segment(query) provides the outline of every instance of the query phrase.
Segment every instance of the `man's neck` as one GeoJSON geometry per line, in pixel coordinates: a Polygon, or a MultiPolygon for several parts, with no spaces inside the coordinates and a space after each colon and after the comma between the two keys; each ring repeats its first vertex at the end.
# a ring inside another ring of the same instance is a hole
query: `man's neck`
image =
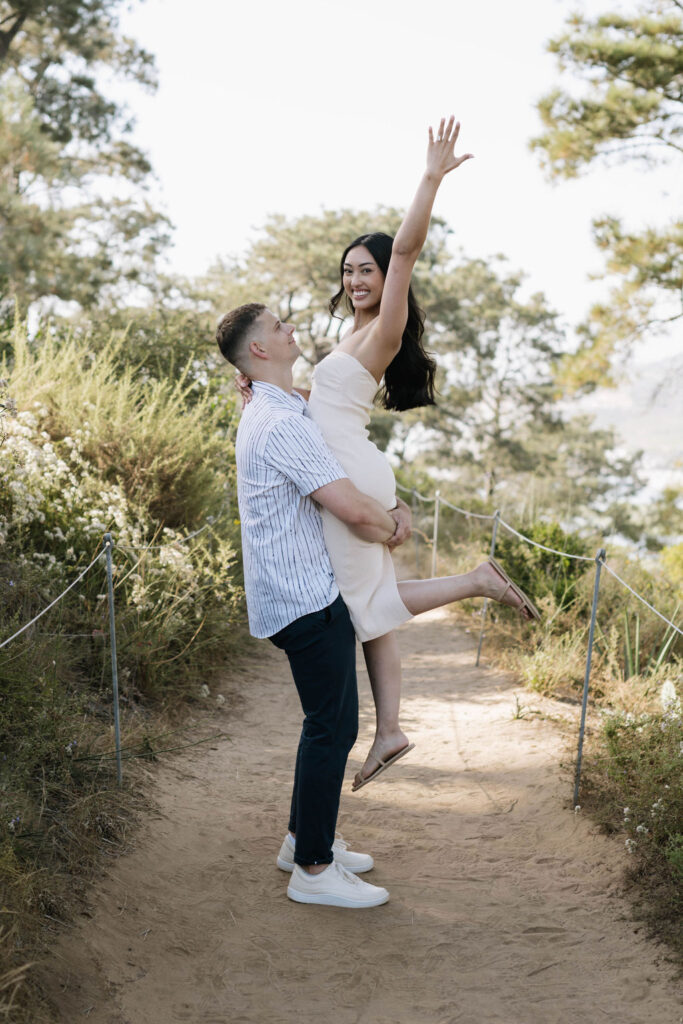
{"type": "Polygon", "coordinates": [[[252,375],[252,380],[270,384],[278,387],[289,394],[293,392],[293,380],[291,367],[283,368],[278,372],[259,372],[258,376],[252,375]]]}

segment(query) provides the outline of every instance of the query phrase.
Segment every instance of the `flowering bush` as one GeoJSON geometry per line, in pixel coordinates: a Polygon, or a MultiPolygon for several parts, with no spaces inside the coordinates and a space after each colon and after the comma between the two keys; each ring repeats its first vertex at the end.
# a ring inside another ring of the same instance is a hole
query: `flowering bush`
{"type": "MultiPolygon", "coordinates": [[[[220,661],[235,638],[241,607],[237,529],[229,505],[234,486],[231,453],[231,408],[213,394],[184,403],[182,383],[137,380],[132,373],[114,374],[121,354],[104,348],[93,361],[83,342],[49,340],[35,352],[21,333],[15,331],[15,360],[10,387],[20,410],[4,419],[5,442],[0,449],[0,588],[5,598],[0,616],[3,634],[9,634],[54,598],[101,549],[103,533],[111,531],[114,539],[117,628],[122,674],[132,691],[162,697],[183,684],[200,665],[204,674],[220,661]]],[[[104,567],[101,562],[58,607],[63,632],[96,634],[107,626],[104,567]]],[[[101,675],[100,651],[88,671],[101,675]]],[[[11,653],[15,656],[25,640],[17,639],[11,653]]]]}
{"type": "MultiPolygon", "coordinates": [[[[99,856],[100,844],[121,846],[133,796],[121,793],[114,784],[111,675],[107,581],[103,551],[103,535],[111,532],[123,746],[154,747],[147,734],[151,701],[166,707],[181,698],[200,700],[200,687],[222,668],[244,639],[238,527],[235,518],[232,438],[234,407],[215,380],[203,389],[199,371],[159,380],[126,365],[125,337],[90,348],[88,338],[48,337],[30,343],[19,327],[11,335],[11,365],[0,366],[0,644],[56,600],[54,607],[0,651],[0,904],[16,929],[16,941],[30,947],[30,929],[40,925],[42,912],[61,918],[69,901],[68,873],[82,871],[99,856]],[[85,570],[89,570],[74,588],[64,591],[85,570]]],[[[0,976],[12,956],[0,949],[0,976]]],[[[220,713],[223,697],[212,705],[220,713]]]]}
{"type": "Polygon", "coordinates": [[[591,744],[583,775],[586,792],[583,799],[610,831],[621,831],[626,849],[633,857],[633,874],[659,894],[654,904],[659,922],[669,922],[672,933],[683,909],[683,758],[683,715],[681,703],[681,680],[671,677],[660,684],[658,706],[639,713],[604,710],[601,734],[591,744]]]}
{"type": "Polygon", "coordinates": [[[147,382],[129,373],[115,374],[116,359],[104,348],[93,361],[83,342],[52,340],[35,350],[16,329],[12,371],[3,370],[0,397],[2,444],[0,448],[0,642],[8,638],[58,597],[54,608],[0,651],[0,784],[0,834],[15,840],[17,815],[31,822],[32,790],[37,785],[67,787],[84,771],[80,758],[90,738],[111,721],[107,588],[104,559],[100,559],[71,591],[63,592],[102,550],[104,532],[113,534],[116,624],[121,700],[125,713],[148,697],[168,703],[181,694],[194,694],[198,674],[202,681],[218,670],[241,639],[242,600],[236,527],[229,500],[233,491],[230,406],[212,394],[183,403],[184,389],[176,382],[147,382]]]}

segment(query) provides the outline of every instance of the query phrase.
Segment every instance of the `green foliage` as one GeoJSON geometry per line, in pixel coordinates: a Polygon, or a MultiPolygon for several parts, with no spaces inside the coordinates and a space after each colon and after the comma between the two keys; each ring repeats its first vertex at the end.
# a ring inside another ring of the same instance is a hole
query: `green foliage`
{"type": "MultiPolygon", "coordinates": [[[[635,614],[632,625],[629,613],[624,612],[624,679],[628,680],[633,676],[641,676],[645,677],[657,673],[666,660],[677,639],[676,629],[667,626],[662,636],[645,661],[645,653],[641,649],[641,617],[639,613],[635,614]]],[[[670,617],[675,623],[679,610],[678,605],[670,617]]]]}
{"type": "Polygon", "coordinates": [[[503,259],[489,260],[469,260],[443,265],[431,272],[430,298],[434,300],[438,318],[430,343],[440,357],[439,405],[422,413],[425,425],[437,431],[435,448],[439,458],[449,458],[464,466],[477,467],[478,483],[488,501],[493,501],[502,483],[517,475],[539,470],[538,460],[528,445],[536,435],[551,433],[561,425],[554,403],[553,365],[562,350],[564,339],[554,314],[540,293],[524,300],[519,296],[523,275],[507,271],[503,259]]]}
{"type": "MultiPolygon", "coordinates": [[[[683,128],[683,97],[680,84],[683,73],[683,11],[678,1],[650,0],[633,14],[607,13],[592,20],[576,13],[568,18],[569,30],[549,43],[548,50],[557,55],[560,68],[587,84],[583,94],[555,89],[537,104],[546,132],[530,141],[552,178],[571,178],[598,161],[613,164],[632,160],[649,167],[668,159],[681,159],[683,128]]],[[[594,220],[595,243],[607,255],[607,270],[620,280],[606,301],[595,305],[581,329],[582,342],[577,355],[564,360],[560,380],[568,389],[588,389],[613,382],[611,364],[615,353],[628,353],[636,340],[664,329],[682,316],[680,297],[683,284],[683,222],[676,220],[664,227],[637,232],[626,229],[618,218],[606,216],[594,220]]]]}
{"type": "Polygon", "coordinates": [[[186,400],[192,401],[192,395],[198,398],[210,391],[213,396],[225,389],[231,375],[215,343],[215,322],[208,314],[192,309],[171,307],[162,304],[149,307],[125,307],[121,309],[89,311],[87,315],[64,323],[57,321],[45,326],[38,336],[53,335],[59,344],[76,336],[96,357],[105,347],[121,372],[133,371],[146,380],[186,382],[187,390],[186,400]]]}
{"type": "MultiPolygon", "coordinates": [[[[570,608],[577,600],[577,584],[591,567],[591,563],[563,557],[526,544],[500,528],[496,548],[496,556],[520,587],[540,600],[550,594],[556,607],[561,611],[570,608]]],[[[571,554],[587,556],[586,541],[577,534],[564,531],[559,524],[552,522],[537,522],[526,529],[526,535],[538,544],[571,554]]]]}
{"type": "Polygon", "coordinates": [[[534,648],[525,652],[519,659],[519,669],[525,685],[537,692],[558,697],[570,696],[575,697],[583,683],[585,673],[586,651],[586,631],[579,628],[559,634],[554,631],[546,631],[534,648]]]}
{"type": "MultiPolygon", "coordinates": [[[[161,525],[173,528],[183,523],[191,528],[203,517],[221,509],[227,478],[215,472],[215,465],[224,461],[227,472],[229,455],[222,432],[230,426],[230,411],[207,390],[198,399],[195,382],[182,373],[177,381],[145,379],[132,367],[121,369],[123,338],[105,344],[96,355],[81,338],[63,340],[48,336],[38,345],[29,344],[21,327],[14,331],[12,389],[26,427],[39,432],[47,428],[53,449],[73,468],[81,466],[84,487],[90,501],[105,482],[115,489],[137,510],[143,510],[153,519],[153,532],[161,525]],[[91,466],[97,466],[97,477],[93,477],[91,466]]],[[[59,476],[54,483],[57,489],[63,485],[59,476]]]]}
{"type": "Polygon", "coordinates": [[[659,933],[679,945],[683,939],[680,928],[683,905],[683,836],[680,831],[683,818],[683,724],[680,696],[672,680],[662,684],[660,695],[661,706],[640,714],[618,711],[605,714],[601,731],[590,745],[583,771],[586,793],[582,800],[608,829],[624,834],[626,848],[634,860],[633,872],[650,895],[651,905],[648,912],[659,933]]]}
{"type": "Polygon", "coordinates": [[[676,587],[681,600],[683,600],[683,542],[666,547],[661,552],[661,561],[665,571],[672,584],[676,587]]]}
{"type": "MultiPolygon", "coordinates": [[[[239,541],[234,496],[233,407],[212,387],[198,394],[198,382],[185,371],[166,379],[125,364],[125,331],[110,339],[45,331],[33,342],[18,325],[5,341],[6,363],[0,366],[3,442],[0,446],[0,641],[9,637],[61,594],[102,548],[102,533],[112,531],[120,699],[124,746],[152,754],[158,743],[148,735],[149,708],[155,706],[158,714],[201,697],[200,685],[213,679],[244,639],[239,541]]],[[[0,651],[0,928],[12,926],[19,960],[9,945],[0,944],[0,975],[9,977],[39,945],[45,917],[67,919],[74,896],[74,877],[79,878],[108,850],[122,848],[135,793],[118,791],[114,776],[110,653],[105,568],[102,559],[43,618],[0,651]]],[[[36,1020],[25,1007],[23,1021],[36,1020]]]]}
{"type": "MultiPolygon", "coordinates": [[[[14,333],[14,361],[9,384],[20,411],[6,423],[6,440],[0,451],[0,540],[3,546],[0,580],[3,596],[0,614],[3,634],[9,635],[51,600],[99,550],[103,532],[112,530],[116,546],[116,597],[123,679],[129,681],[131,701],[141,692],[160,699],[187,685],[200,665],[205,673],[229,646],[238,617],[240,598],[236,526],[229,506],[234,490],[231,409],[208,393],[200,399],[184,382],[146,380],[127,371],[117,376],[116,346],[104,347],[94,360],[84,342],[73,339],[60,345],[52,338],[35,350],[18,328],[14,333]],[[213,525],[191,541],[184,536],[213,517],[213,525]]],[[[58,607],[60,632],[88,635],[77,649],[76,668],[64,654],[60,670],[94,682],[102,673],[102,649],[97,638],[107,625],[101,562],[58,607]]],[[[15,665],[25,645],[30,651],[32,640],[28,635],[0,654],[0,664],[15,665]]]]}
{"type": "Polygon", "coordinates": [[[112,70],[149,88],[156,85],[153,57],[118,32],[117,15],[122,0],[54,0],[46,4],[23,0],[3,0],[0,7],[0,72],[10,67],[21,77],[40,114],[43,131],[62,145],[77,139],[102,142],[111,140],[114,127],[124,113],[99,92],[95,79],[98,71],[112,70]]]}
{"type": "MultiPolygon", "coordinates": [[[[648,509],[647,522],[647,534],[648,546],[656,550],[666,546],[667,542],[671,545],[671,554],[664,559],[664,565],[670,565],[673,572],[676,558],[675,551],[679,538],[683,536],[683,485],[665,487],[648,509]]],[[[680,583],[681,576],[676,577],[680,583]]]]}
{"type": "Polygon", "coordinates": [[[598,157],[606,159],[640,159],[648,162],[666,146],[677,154],[682,133],[680,77],[683,72],[683,21],[680,4],[659,0],[648,0],[635,14],[606,13],[592,20],[576,13],[566,19],[570,30],[549,42],[548,51],[557,55],[560,69],[572,71],[587,83],[586,95],[576,98],[557,89],[539,102],[539,111],[547,132],[531,141],[532,148],[539,150],[550,174],[571,177],[598,157]],[[618,144],[628,140],[628,148],[618,144]]]}
{"type": "Polygon", "coordinates": [[[134,80],[147,87],[155,85],[152,57],[118,34],[116,16],[121,0],[66,0],[46,5],[30,3],[0,3],[0,165],[0,228],[4,237],[0,265],[0,298],[5,316],[18,303],[21,316],[32,302],[45,297],[73,300],[87,307],[119,300],[133,286],[156,287],[155,259],[168,240],[168,221],[151,207],[138,188],[144,185],[152,169],[143,153],[126,139],[132,126],[123,107],[99,93],[98,83],[107,71],[134,80]]]}
{"type": "Polygon", "coordinates": [[[606,301],[593,304],[587,321],[579,326],[580,347],[577,352],[563,359],[559,369],[558,380],[570,390],[590,390],[599,384],[606,385],[613,383],[611,364],[616,352],[626,356],[636,341],[665,333],[681,316],[680,297],[683,286],[683,221],[676,221],[663,228],[649,228],[639,232],[625,230],[621,219],[614,217],[601,217],[593,221],[593,234],[597,247],[606,254],[606,270],[620,279],[620,283],[612,289],[606,301]]]}

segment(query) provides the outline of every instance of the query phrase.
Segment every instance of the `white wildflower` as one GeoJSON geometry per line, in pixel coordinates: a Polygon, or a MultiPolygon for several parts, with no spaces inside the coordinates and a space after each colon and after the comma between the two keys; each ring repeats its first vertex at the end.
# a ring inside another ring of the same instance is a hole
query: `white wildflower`
{"type": "Polygon", "coordinates": [[[631,839],[625,839],[625,847],[629,853],[634,853],[636,846],[636,842],[631,839]]]}
{"type": "Polygon", "coordinates": [[[662,685],[660,692],[660,700],[662,708],[665,714],[671,715],[674,717],[680,717],[682,711],[680,698],[678,697],[674,683],[670,680],[666,680],[662,685]]]}
{"type": "Polygon", "coordinates": [[[216,703],[219,705],[223,705],[225,702],[225,698],[222,694],[218,694],[216,697],[216,703]]]}
{"type": "Polygon", "coordinates": [[[210,695],[210,690],[207,684],[203,684],[200,689],[200,696],[203,698],[208,698],[210,695]]]}

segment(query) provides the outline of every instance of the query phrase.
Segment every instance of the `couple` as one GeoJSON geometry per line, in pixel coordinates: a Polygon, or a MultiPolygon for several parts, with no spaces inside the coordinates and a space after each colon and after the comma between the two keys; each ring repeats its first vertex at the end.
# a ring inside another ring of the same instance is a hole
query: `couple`
{"type": "Polygon", "coordinates": [[[389,893],[356,877],[374,866],[371,856],[350,851],[335,832],[346,759],[357,737],[358,705],[355,659],[356,635],[362,642],[377,713],[376,735],[367,758],[352,785],[357,791],[413,748],[399,726],[400,661],[394,628],[414,615],[467,597],[486,596],[517,608],[525,618],[539,617],[531,602],[492,560],[461,576],[396,582],[390,551],[410,537],[410,510],[395,494],[394,475],[385,457],[368,439],[366,428],[374,397],[383,378],[383,405],[397,411],[433,403],[434,362],[422,348],[423,319],[412,293],[410,276],[427,234],[434,198],[444,177],[470,157],[453,154],[460,127],[453,119],[442,120],[435,139],[430,127],[426,171],[395,239],[377,233],[354,240],[341,257],[341,287],[330,303],[332,313],[344,298],[353,313],[353,325],[334,351],[315,368],[311,393],[293,388],[292,367],[299,354],[292,328],[259,303],[246,304],[226,314],[218,324],[217,339],[222,354],[241,372],[250,397],[238,428],[236,453],[246,595],[250,630],[255,637],[267,638],[286,652],[305,716],[296,759],[289,827],[276,862],[292,876],[286,893],[294,901],[360,908],[385,904],[389,893]]]}

